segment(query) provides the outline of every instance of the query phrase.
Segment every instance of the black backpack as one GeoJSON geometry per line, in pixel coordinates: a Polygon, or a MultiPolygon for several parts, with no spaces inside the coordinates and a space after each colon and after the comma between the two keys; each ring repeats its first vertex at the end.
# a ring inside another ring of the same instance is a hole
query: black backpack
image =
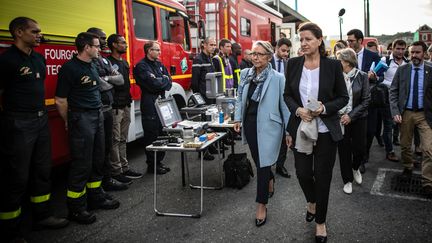
{"type": "Polygon", "coordinates": [[[230,154],[224,163],[223,167],[225,174],[225,186],[228,187],[240,189],[249,183],[251,177],[255,176],[254,175],[250,161],[247,157],[247,153],[242,153],[240,154],[230,154]]]}

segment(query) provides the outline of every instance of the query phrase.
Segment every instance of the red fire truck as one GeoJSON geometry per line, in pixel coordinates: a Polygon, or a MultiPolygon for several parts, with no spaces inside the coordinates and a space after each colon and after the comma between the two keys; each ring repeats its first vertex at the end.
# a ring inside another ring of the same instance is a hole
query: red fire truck
{"type": "MultiPolygon", "coordinates": [[[[35,50],[43,54],[47,61],[46,96],[45,102],[49,110],[50,126],[52,137],[52,157],[55,165],[68,160],[69,151],[64,124],[55,108],[54,99],[58,72],[62,65],[75,54],[74,39],[77,34],[86,30],[90,27],[100,27],[108,34],[117,33],[124,35],[129,46],[128,51],[125,56],[132,68],[144,56],[143,49],[144,43],[149,40],[155,40],[161,43],[162,54],[161,59],[170,72],[175,83],[169,93],[173,95],[180,107],[185,105],[187,96],[186,92],[190,85],[192,60],[194,56],[192,51],[189,24],[189,20],[184,6],[173,0],[96,0],[86,1],[82,0],[68,1],[46,0],[42,1],[34,0],[15,0],[4,3],[0,9],[0,53],[12,44],[12,40],[8,30],[8,23],[17,16],[25,16],[35,19],[40,25],[45,41],[35,50]]],[[[140,114],[140,90],[131,76],[131,91],[133,98],[130,132],[128,140],[133,141],[143,135],[140,114]]]]}
{"type": "Polygon", "coordinates": [[[240,43],[244,49],[250,49],[254,40],[265,40],[273,43],[280,37],[276,30],[278,26],[282,24],[283,15],[258,0],[183,0],[183,3],[186,7],[191,18],[196,20],[205,20],[206,35],[214,37],[218,40],[222,38],[226,38],[234,42],[240,43]]]}

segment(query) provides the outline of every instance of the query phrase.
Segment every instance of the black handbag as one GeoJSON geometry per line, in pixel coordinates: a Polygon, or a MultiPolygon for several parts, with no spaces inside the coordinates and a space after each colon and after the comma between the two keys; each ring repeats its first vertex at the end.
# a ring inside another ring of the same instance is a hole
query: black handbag
{"type": "Polygon", "coordinates": [[[253,177],[254,175],[250,161],[247,157],[247,153],[242,153],[238,154],[230,154],[225,161],[223,166],[225,174],[225,186],[228,187],[240,189],[242,188],[250,182],[250,177],[253,177]]]}

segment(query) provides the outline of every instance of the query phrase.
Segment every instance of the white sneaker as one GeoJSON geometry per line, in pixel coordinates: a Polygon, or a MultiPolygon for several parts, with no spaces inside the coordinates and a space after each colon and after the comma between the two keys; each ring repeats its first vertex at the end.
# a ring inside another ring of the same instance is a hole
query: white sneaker
{"type": "Polygon", "coordinates": [[[356,183],[360,185],[361,183],[362,185],[362,176],[360,171],[358,170],[353,170],[353,174],[354,180],[356,183]]]}
{"type": "Polygon", "coordinates": [[[349,182],[345,184],[343,188],[343,191],[347,194],[351,194],[352,192],[352,184],[353,183],[349,182]]]}

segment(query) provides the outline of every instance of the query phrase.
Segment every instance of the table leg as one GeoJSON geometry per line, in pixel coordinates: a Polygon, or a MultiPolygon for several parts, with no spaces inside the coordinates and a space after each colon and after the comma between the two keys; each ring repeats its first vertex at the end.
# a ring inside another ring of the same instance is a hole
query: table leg
{"type": "MultiPolygon", "coordinates": [[[[157,172],[156,174],[157,159],[156,154],[157,156],[157,151],[155,151],[154,154],[155,157],[154,162],[154,210],[157,216],[165,216],[180,217],[199,218],[200,218],[203,210],[203,191],[201,188],[200,205],[200,212],[197,214],[190,214],[176,213],[172,213],[160,212],[157,208],[157,172]]],[[[201,187],[203,184],[203,166],[202,157],[201,160],[201,187]]]]}
{"type": "MultiPolygon", "coordinates": [[[[218,156],[219,158],[218,165],[220,177],[220,186],[214,186],[216,187],[208,186],[203,186],[203,183],[201,183],[201,186],[200,186],[189,184],[190,188],[194,189],[198,189],[215,190],[220,190],[222,189],[224,185],[223,182],[222,169],[220,159],[221,161],[220,145],[219,143],[215,143],[217,144],[218,156]]],[[[203,159],[204,151],[200,151],[201,162],[202,164],[203,159]]],[[[186,162],[187,167],[186,168],[187,172],[189,171],[188,168],[188,163],[186,162]]],[[[188,182],[190,181],[189,178],[189,173],[187,173],[188,182]]]]}
{"type": "Polygon", "coordinates": [[[181,152],[181,161],[182,177],[182,186],[184,187],[186,186],[185,177],[185,157],[184,159],[185,153],[183,152],[181,152]]]}

